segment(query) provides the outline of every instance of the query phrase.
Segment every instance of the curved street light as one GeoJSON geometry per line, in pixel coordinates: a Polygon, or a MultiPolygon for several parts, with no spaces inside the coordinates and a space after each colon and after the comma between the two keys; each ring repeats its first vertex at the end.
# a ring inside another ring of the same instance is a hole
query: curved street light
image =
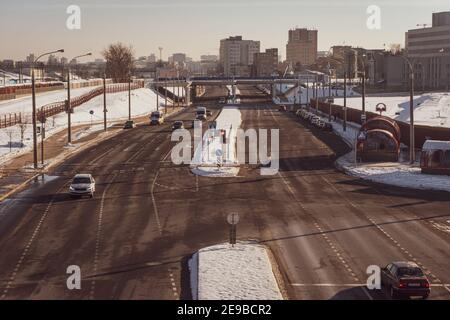
{"type": "Polygon", "coordinates": [[[68,144],[70,144],[72,140],[71,139],[71,114],[72,110],[71,105],[71,96],[70,92],[71,90],[70,86],[71,86],[70,82],[71,76],[71,61],[76,60],[76,59],[88,56],[92,56],[91,52],[85,54],[76,56],[69,61],[67,79],[67,103],[66,107],[67,109],[66,111],[68,115],[68,144]]]}
{"type": "Polygon", "coordinates": [[[36,131],[37,127],[36,120],[36,101],[35,78],[35,66],[39,59],[43,58],[42,57],[56,53],[63,53],[65,49],[60,49],[55,51],[49,52],[42,54],[35,59],[32,63],[31,69],[32,85],[32,115],[33,137],[33,163],[34,169],[37,169],[38,165],[37,148],[37,136],[36,131]]]}
{"type": "Polygon", "coordinates": [[[406,61],[409,68],[410,92],[410,164],[413,164],[415,161],[415,140],[414,133],[415,135],[414,128],[414,70],[412,64],[408,58],[407,58],[403,55],[400,56],[406,61]]]}

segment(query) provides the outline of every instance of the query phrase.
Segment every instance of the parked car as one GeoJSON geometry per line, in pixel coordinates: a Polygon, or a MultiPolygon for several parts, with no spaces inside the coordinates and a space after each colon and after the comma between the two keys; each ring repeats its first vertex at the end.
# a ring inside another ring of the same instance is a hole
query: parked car
{"type": "Polygon", "coordinates": [[[219,102],[221,104],[226,104],[226,98],[224,97],[220,97],[219,102]]]}
{"type": "Polygon", "coordinates": [[[71,196],[79,196],[88,195],[92,198],[94,196],[95,190],[95,181],[91,174],[79,174],[75,175],[69,187],[69,192],[71,196]]]}
{"type": "Polygon", "coordinates": [[[211,110],[207,110],[206,113],[207,116],[212,116],[212,111],[211,110]]]}
{"type": "Polygon", "coordinates": [[[135,124],[133,120],[127,120],[125,123],[123,128],[126,129],[130,129],[135,127],[135,124]]]}
{"type": "Polygon", "coordinates": [[[415,262],[393,262],[381,269],[381,281],[382,287],[388,291],[392,299],[395,299],[403,296],[407,297],[420,296],[424,299],[428,298],[430,291],[430,283],[420,267],[415,262]]]}
{"type": "Polygon", "coordinates": [[[177,120],[173,122],[172,126],[172,130],[183,129],[184,129],[184,125],[183,121],[177,120]]]}
{"type": "Polygon", "coordinates": [[[278,109],[279,111],[283,112],[287,111],[287,107],[284,105],[280,105],[278,109]]]}

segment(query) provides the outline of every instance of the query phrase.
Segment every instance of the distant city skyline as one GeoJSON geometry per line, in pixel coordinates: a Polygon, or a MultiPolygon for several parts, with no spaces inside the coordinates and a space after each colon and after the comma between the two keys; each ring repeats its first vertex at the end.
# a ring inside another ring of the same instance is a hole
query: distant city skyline
{"type": "Polygon", "coordinates": [[[196,60],[200,60],[201,55],[218,55],[220,40],[230,36],[241,35],[244,39],[261,41],[261,52],[268,48],[278,48],[283,61],[286,57],[286,46],[289,30],[298,27],[313,28],[318,30],[318,49],[325,52],[333,45],[350,45],[368,48],[383,48],[383,44],[399,43],[404,46],[405,32],[409,29],[421,28],[417,25],[431,24],[432,12],[450,11],[450,5],[447,0],[433,0],[425,2],[417,0],[374,1],[358,0],[339,1],[321,0],[312,1],[234,0],[227,1],[201,0],[164,0],[147,1],[141,0],[119,1],[79,0],[75,2],[64,0],[17,0],[2,3],[0,14],[0,37],[2,41],[0,52],[0,59],[24,60],[30,53],[38,54],[50,50],[63,48],[67,51],[61,55],[69,59],[90,50],[94,55],[85,61],[92,61],[102,57],[101,52],[108,44],[118,42],[133,46],[136,57],[147,56],[153,53],[159,58],[159,47],[163,47],[163,60],[172,54],[181,52],[196,60]],[[70,5],[78,5],[81,9],[81,30],[69,30],[65,24],[70,15],[65,12],[70,5]],[[371,31],[365,24],[370,15],[366,11],[370,5],[376,5],[380,8],[381,29],[371,31]]]}

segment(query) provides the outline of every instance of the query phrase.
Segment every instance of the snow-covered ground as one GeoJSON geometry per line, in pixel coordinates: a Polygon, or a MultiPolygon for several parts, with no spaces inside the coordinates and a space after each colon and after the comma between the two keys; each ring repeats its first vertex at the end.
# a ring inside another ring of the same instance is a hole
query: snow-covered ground
{"type": "MultiPolygon", "coordinates": [[[[0,69],[0,86],[5,86],[5,84],[9,86],[10,85],[15,85],[19,80],[19,74],[14,73],[5,71],[0,69]]],[[[28,83],[31,82],[31,78],[29,76],[23,75],[23,80],[28,83]]]]}
{"type": "MultiPolygon", "coordinates": [[[[3,163],[18,155],[31,150],[32,146],[32,126],[30,124],[25,126],[23,146],[21,144],[21,130],[19,125],[3,129],[0,129],[0,163],[3,163]],[[10,153],[9,141],[12,134],[12,150],[10,153]]],[[[81,137],[93,132],[95,128],[102,131],[103,125],[96,125],[103,120],[103,95],[94,98],[79,107],[74,108],[74,112],[71,117],[72,125],[87,124],[93,123],[94,125],[92,129],[74,137],[74,140],[80,139],[81,137]],[[93,115],[89,114],[92,109],[93,115]]],[[[125,121],[128,117],[128,92],[118,92],[120,93],[107,94],[107,117],[109,126],[120,121],[125,121]]],[[[132,116],[134,117],[148,114],[156,109],[156,96],[154,92],[146,87],[132,91],[132,116]]],[[[48,119],[46,123],[46,138],[58,132],[67,128],[67,113],[60,113],[48,119]]],[[[88,91],[93,89],[88,87],[88,91]]],[[[37,139],[41,139],[39,134],[37,139]]]]}
{"type": "MultiPolygon", "coordinates": [[[[437,190],[450,192],[450,176],[440,175],[422,174],[419,166],[417,162],[412,165],[405,161],[401,161],[394,163],[357,163],[355,160],[355,154],[354,150],[336,160],[336,166],[347,174],[353,176],[366,180],[401,187],[425,190],[437,190]]],[[[332,123],[334,132],[343,138],[349,146],[353,149],[359,131],[360,125],[351,122],[347,122],[347,131],[343,130],[342,120],[332,123]]],[[[324,113],[318,113],[325,121],[328,118],[324,113]]]]}
{"type": "MultiPolygon", "coordinates": [[[[0,101],[0,114],[17,113],[21,112],[31,114],[32,110],[32,96],[25,96],[19,98],[10,100],[0,101]]],[[[67,90],[55,90],[36,94],[36,107],[39,108],[47,104],[60,101],[67,99],[67,90]]],[[[71,92],[71,99],[84,94],[90,91],[95,89],[97,87],[82,87],[84,88],[72,89],[71,92]]]]}
{"type": "Polygon", "coordinates": [[[229,244],[222,244],[204,248],[198,251],[189,262],[191,281],[192,297],[196,300],[277,300],[283,299],[273,272],[271,263],[265,247],[252,242],[240,242],[233,247],[229,244]]]}
{"type": "MultiPolygon", "coordinates": [[[[414,120],[416,125],[426,125],[440,127],[450,127],[450,93],[440,92],[442,93],[426,93],[414,96],[414,120]]],[[[366,111],[376,112],[376,106],[378,103],[382,103],[386,104],[387,110],[382,114],[384,115],[403,122],[409,122],[410,117],[409,116],[409,98],[408,94],[403,96],[370,96],[366,97],[366,111]]],[[[361,98],[347,98],[347,106],[356,109],[362,109],[362,103],[361,98]]],[[[343,99],[335,99],[335,104],[343,105],[343,99]]]]}
{"type": "Polygon", "coordinates": [[[193,173],[198,175],[213,176],[233,176],[237,175],[239,171],[239,167],[237,166],[236,141],[237,130],[241,124],[241,113],[237,106],[225,106],[219,115],[216,119],[216,130],[212,129],[205,132],[203,136],[202,143],[196,146],[193,161],[191,165],[193,173]],[[222,137],[219,132],[224,129],[226,133],[226,144],[222,144],[222,137]],[[220,163],[221,167],[216,164],[220,163]]]}
{"type": "Polygon", "coordinates": [[[354,159],[354,153],[352,152],[336,160],[336,165],[345,171],[347,174],[367,180],[371,181],[395,186],[426,190],[438,190],[450,192],[450,176],[440,175],[422,174],[421,169],[417,166],[412,166],[406,163],[371,163],[355,164],[354,159]]]}

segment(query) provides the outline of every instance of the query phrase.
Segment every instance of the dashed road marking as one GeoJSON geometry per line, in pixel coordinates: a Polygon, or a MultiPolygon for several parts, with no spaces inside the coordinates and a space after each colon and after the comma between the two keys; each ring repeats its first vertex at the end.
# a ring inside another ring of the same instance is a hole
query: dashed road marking
{"type": "Polygon", "coordinates": [[[24,249],[11,275],[8,280],[1,296],[0,297],[1,299],[5,299],[7,295],[10,288],[15,280],[16,276],[29,252],[29,251],[35,240],[49,212],[51,207],[54,203],[55,197],[58,194],[65,188],[68,183],[68,181],[61,186],[56,193],[51,199],[43,213],[31,236],[24,249]]]}
{"type": "MultiPolygon", "coordinates": [[[[105,196],[107,192],[107,191],[113,182],[116,176],[114,174],[111,180],[105,188],[102,194],[101,202],[99,211],[97,227],[96,240],[95,244],[94,261],[94,267],[93,274],[97,274],[98,270],[98,264],[99,258],[100,248],[102,233],[102,227],[103,213],[105,200],[105,196]]],[[[90,298],[90,299],[94,299],[96,282],[95,278],[91,281],[90,298]]]]}

